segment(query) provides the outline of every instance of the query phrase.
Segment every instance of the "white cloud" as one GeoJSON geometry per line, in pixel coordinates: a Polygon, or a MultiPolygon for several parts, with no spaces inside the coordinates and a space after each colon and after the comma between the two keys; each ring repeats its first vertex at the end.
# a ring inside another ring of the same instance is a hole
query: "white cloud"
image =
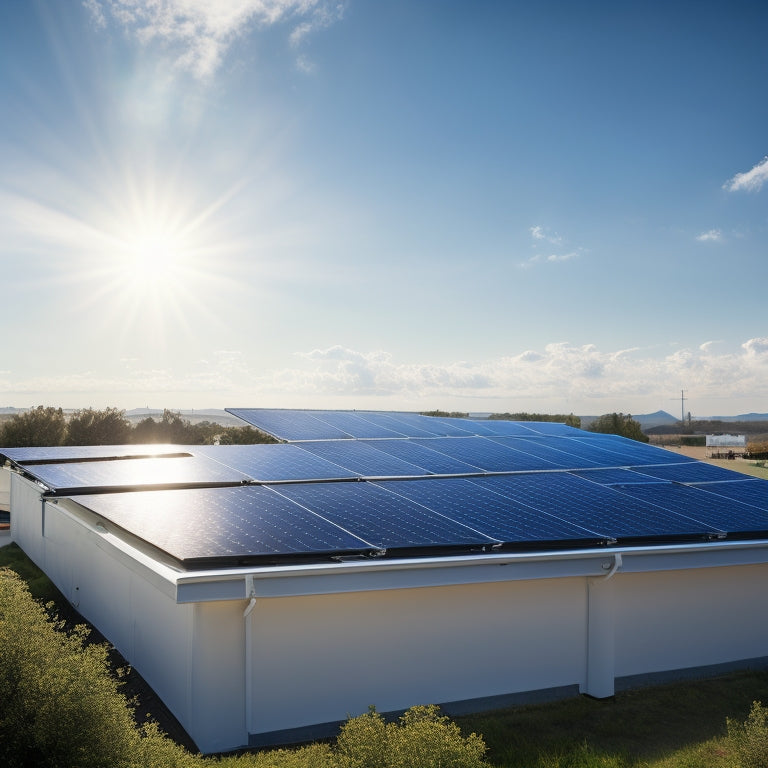
{"type": "MultiPolygon", "coordinates": [[[[144,45],[158,43],[169,49],[177,67],[191,72],[200,79],[207,79],[217,71],[232,42],[255,26],[268,27],[281,23],[293,25],[289,38],[292,45],[297,46],[313,31],[327,27],[343,16],[344,3],[327,0],[85,0],[84,4],[98,26],[105,27],[110,17],[144,45]]],[[[304,56],[302,70],[312,69],[304,56]]]]}
{"type": "Polygon", "coordinates": [[[723,188],[729,191],[759,191],[768,179],[768,156],[767,156],[747,172],[738,173],[723,185],[723,188]]]}
{"type": "Polygon", "coordinates": [[[551,234],[542,227],[537,225],[529,228],[532,238],[536,241],[545,241],[551,244],[560,244],[563,238],[556,234],[551,234]]]}
{"type": "Polygon", "coordinates": [[[434,407],[469,410],[599,413],[615,411],[641,413],[664,409],[674,413],[676,392],[684,388],[693,414],[701,416],[768,410],[768,337],[754,337],[731,349],[717,352],[725,344],[708,340],[698,346],[677,349],[667,354],[645,349],[603,350],[592,344],[551,343],[542,348],[484,360],[413,363],[399,361],[390,353],[379,350],[361,351],[338,345],[295,354],[295,364],[264,370],[263,361],[250,359],[238,350],[215,350],[187,371],[140,368],[136,360],[124,360],[122,368],[109,374],[97,371],[69,372],[57,370],[56,376],[19,380],[12,370],[0,372],[0,401],[9,405],[60,404],[66,407],[133,407],[150,403],[170,408],[243,406],[292,407],[327,407],[425,410],[434,407]]]}
{"type": "Polygon", "coordinates": [[[722,240],[722,232],[718,229],[712,229],[698,235],[696,238],[697,241],[704,242],[714,242],[722,240]]]}

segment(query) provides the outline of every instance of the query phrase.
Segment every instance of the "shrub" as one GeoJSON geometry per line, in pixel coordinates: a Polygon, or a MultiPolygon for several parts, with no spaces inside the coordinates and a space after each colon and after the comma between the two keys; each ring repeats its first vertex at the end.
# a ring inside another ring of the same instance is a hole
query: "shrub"
{"type": "Polygon", "coordinates": [[[727,719],[727,729],[728,737],[735,760],[735,764],[740,768],[766,768],[768,764],[768,708],[762,706],[760,702],[754,701],[746,721],[741,723],[730,718],[727,719]]]}
{"type": "Polygon", "coordinates": [[[483,738],[473,733],[468,736],[463,736],[458,726],[439,714],[439,709],[434,705],[413,707],[406,712],[397,723],[386,723],[381,715],[372,708],[367,714],[351,719],[343,726],[337,741],[337,765],[341,768],[483,768],[488,765],[484,760],[486,748],[483,738]]]}

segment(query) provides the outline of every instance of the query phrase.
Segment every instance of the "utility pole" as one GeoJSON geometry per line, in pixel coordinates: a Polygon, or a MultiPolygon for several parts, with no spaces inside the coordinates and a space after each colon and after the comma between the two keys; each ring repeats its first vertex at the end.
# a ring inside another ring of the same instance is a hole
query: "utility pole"
{"type": "Polygon", "coordinates": [[[685,423],[685,390],[681,390],[681,424],[684,429],[685,423]]]}

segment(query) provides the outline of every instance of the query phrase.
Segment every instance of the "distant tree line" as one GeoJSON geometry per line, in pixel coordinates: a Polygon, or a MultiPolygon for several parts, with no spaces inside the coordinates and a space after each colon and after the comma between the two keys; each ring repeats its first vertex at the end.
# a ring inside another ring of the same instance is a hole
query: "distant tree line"
{"type": "Polygon", "coordinates": [[[526,421],[535,422],[549,422],[562,423],[577,428],[581,428],[581,418],[571,413],[567,415],[561,414],[550,414],[528,413],[520,412],[522,413],[501,413],[491,414],[488,418],[492,420],[526,421]]]}
{"type": "Polygon", "coordinates": [[[642,442],[649,443],[649,438],[643,431],[639,422],[635,421],[630,414],[614,413],[616,412],[600,416],[589,424],[588,431],[607,434],[614,434],[642,442]]]}
{"type": "Polygon", "coordinates": [[[29,410],[12,416],[0,424],[0,447],[17,447],[73,445],[113,445],[170,443],[186,445],[239,444],[269,443],[276,442],[273,438],[249,426],[237,427],[227,427],[208,421],[193,424],[178,413],[166,409],[159,420],[149,417],[140,421],[134,426],[125,416],[125,412],[115,408],[96,410],[91,408],[76,411],[70,415],[65,414],[61,408],[38,406],[29,410]]]}

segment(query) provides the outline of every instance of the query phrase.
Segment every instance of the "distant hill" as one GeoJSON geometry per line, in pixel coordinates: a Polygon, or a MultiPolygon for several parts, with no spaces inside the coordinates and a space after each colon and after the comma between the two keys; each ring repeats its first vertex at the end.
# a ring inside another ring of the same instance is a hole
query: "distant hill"
{"type": "Polygon", "coordinates": [[[734,416],[715,416],[709,417],[705,420],[712,421],[735,422],[767,421],[768,421],[768,413],[750,413],[734,416]]]}
{"type": "MultiPolygon", "coordinates": [[[[633,419],[639,423],[642,430],[646,430],[656,427],[672,425],[679,423],[679,419],[664,411],[661,410],[654,413],[641,415],[631,414],[633,419]]],[[[581,429],[587,429],[592,422],[600,416],[581,416],[581,429]]]]}

